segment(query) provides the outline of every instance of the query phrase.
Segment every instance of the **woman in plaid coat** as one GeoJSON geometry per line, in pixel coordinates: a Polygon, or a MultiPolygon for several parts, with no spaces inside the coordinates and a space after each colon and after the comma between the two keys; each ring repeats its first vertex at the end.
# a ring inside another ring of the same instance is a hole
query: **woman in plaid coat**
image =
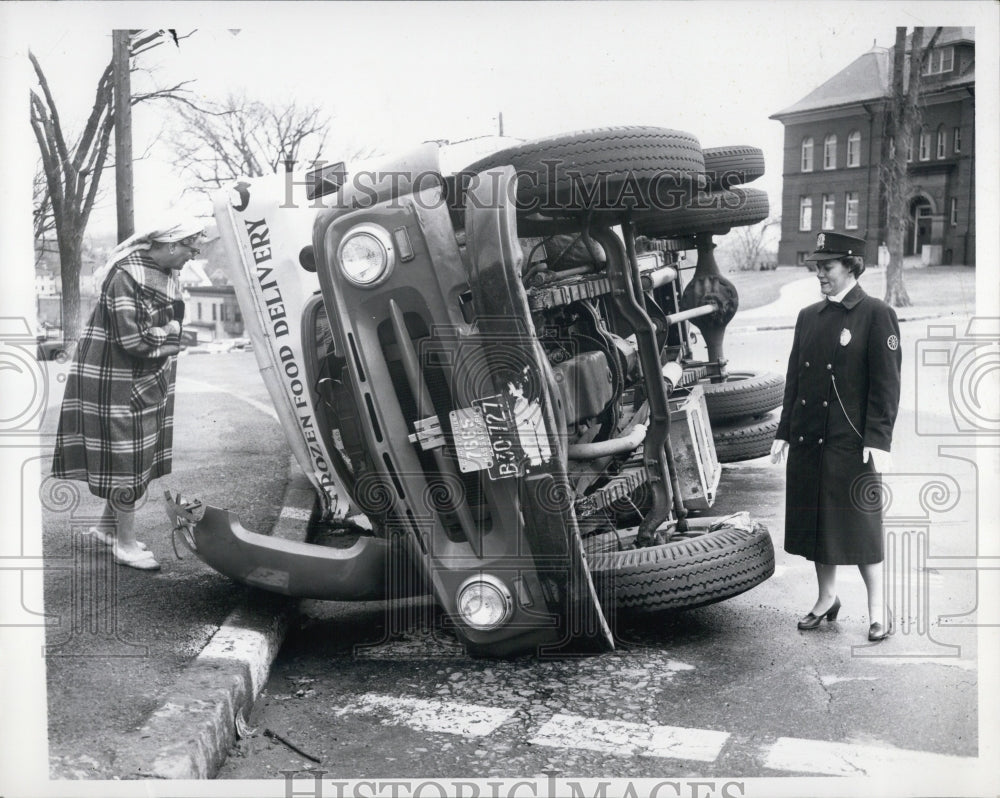
{"type": "Polygon", "coordinates": [[[53,476],[87,482],[91,493],[106,500],[103,517],[89,532],[113,548],[115,561],[148,571],[160,567],[150,551],[135,538],[134,503],[143,496],[150,481],[171,472],[174,379],[183,311],[177,272],[199,251],[195,246],[204,229],[202,223],[192,220],[174,223],[126,240],[111,253],[98,302],[80,339],[65,390],[53,462],[53,476]]]}

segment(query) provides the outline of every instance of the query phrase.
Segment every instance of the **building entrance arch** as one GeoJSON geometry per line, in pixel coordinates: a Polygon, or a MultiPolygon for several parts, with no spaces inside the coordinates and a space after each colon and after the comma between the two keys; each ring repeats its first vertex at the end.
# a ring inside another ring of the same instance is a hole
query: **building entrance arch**
{"type": "Polygon", "coordinates": [[[910,202],[906,235],[904,242],[904,256],[920,255],[923,246],[932,243],[932,218],[934,210],[929,200],[922,196],[916,196],[910,202]]]}

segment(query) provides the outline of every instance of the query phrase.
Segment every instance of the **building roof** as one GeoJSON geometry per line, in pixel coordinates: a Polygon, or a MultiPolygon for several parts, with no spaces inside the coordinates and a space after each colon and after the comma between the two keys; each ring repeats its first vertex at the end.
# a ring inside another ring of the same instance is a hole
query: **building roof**
{"type": "Polygon", "coordinates": [[[794,104],[770,116],[774,119],[801,112],[878,99],[885,97],[889,89],[892,65],[890,49],[876,46],[856,59],[846,67],[794,104]]]}
{"type": "MultiPolygon", "coordinates": [[[[967,43],[974,44],[975,40],[975,28],[970,26],[963,27],[943,27],[934,46],[941,46],[959,43],[967,43]]],[[[934,26],[923,27],[923,32],[922,41],[929,41],[935,29],[934,26]]],[[[911,48],[913,34],[907,35],[906,44],[907,53],[911,48]]]]}
{"type": "Polygon", "coordinates": [[[231,285],[203,285],[199,286],[190,286],[187,290],[190,295],[209,296],[235,295],[235,287],[231,285]]]}
{"type": "MultiPolygon", "coordinates": [[[[768,117],[776,120],[798,113],[881,99],[887,97],[890,91],[892,75],[892,58],[893,48],[880,47],[876,45],[839,72],[794,104],[768,117]]],[[[974,27],[947,27],[942,29],[934,47],[963,42],[974,43],[974,27]]],[[[944,80],[926,84],[926,91],[936,91],[955,85],[974,82],[974,66],[970,65],[964,72],[944,80]]],[[[933,33],[934,28],[924,28],[924,40],[928,39],[933,33]]],[[[910,49],[912,34],[908,37],[906,50],[910,49]]]]}
{"type": "Polygon", "coordinates": [[[187,288],[198,286],[211,286],[212,282],[205,272],[207,261],[202,259],[186,261],[179,275],[179,281],[182,287],[187,288]]]}

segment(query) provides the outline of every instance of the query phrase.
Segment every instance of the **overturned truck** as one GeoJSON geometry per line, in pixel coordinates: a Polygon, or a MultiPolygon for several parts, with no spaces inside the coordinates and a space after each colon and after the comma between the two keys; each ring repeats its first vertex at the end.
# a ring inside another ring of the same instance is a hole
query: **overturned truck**
{"type": "Polygon", "coordinates": [[[617,608],[661,609],[698,607],[735,596],[766,580],[773,571],[774,553],[768,531],[746,514],[711,516],[723,463],[765,455],[775,430],[765,415],[782,401],[780,377],[729,370],[723,352],[724,330],[738,308],[737,292],[715,264],[713,236],[767,217],[767,195],[744,185],[764,173],[761,151],[750,146],[703,149],[692,135],[667,129],[624,127],[580,132],[528,142],[487,141],[488,154],[472,157],[460,147],[426,144],[398,157],[354,164],[322,163],[305,172],[239,181],[216,196],[215,212],[229,268],[258,363],[294,454],[316,489],[317,507],[307,540],[289,541],[245,530],[232,511],[168,494],[168,511],[187,546],[212,567],[237,581],[286,595],[350,601],[433,593],[444,621],[473,654],[490,656],[613,648],[608,619],[617,608]],[[684,252],[698,251],[693,274],[683,281],[684,252]],[[708,354],[695,357],[692,324],[699,329],[708,354]]]}

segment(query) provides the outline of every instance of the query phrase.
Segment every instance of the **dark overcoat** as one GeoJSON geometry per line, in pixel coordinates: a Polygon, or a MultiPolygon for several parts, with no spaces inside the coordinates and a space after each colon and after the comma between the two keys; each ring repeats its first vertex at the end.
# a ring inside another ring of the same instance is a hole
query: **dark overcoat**
{"type": "Polygon", "coordinates": [[[776,438],[788,441],[785,529],[785,551],[825,564],[871,564],[883,561],[881,479],[870,462],[861,461],[864,446],[889,451],[899,402],[901,362],[900,334],[897,316],[891,307],[854,286],[839,304],[825,299],[802,310],[798,315],[788,367],[782,411],[776,438]]]}
{"type": "Polygon", "coordinates": [[[92,493],[107,500],[115,490],[124,501],[133,501],[143,495],[150,481],[171,471],[174,384],[180,337],[163,329],[173,317],[173,302],[181,297],[176,274],[162,272],[145,252],[135,252],[114,265],[103,283],[100,298],[79,341],[65,389],[53,461],[53,476],[87,482],[92,493]]]}

